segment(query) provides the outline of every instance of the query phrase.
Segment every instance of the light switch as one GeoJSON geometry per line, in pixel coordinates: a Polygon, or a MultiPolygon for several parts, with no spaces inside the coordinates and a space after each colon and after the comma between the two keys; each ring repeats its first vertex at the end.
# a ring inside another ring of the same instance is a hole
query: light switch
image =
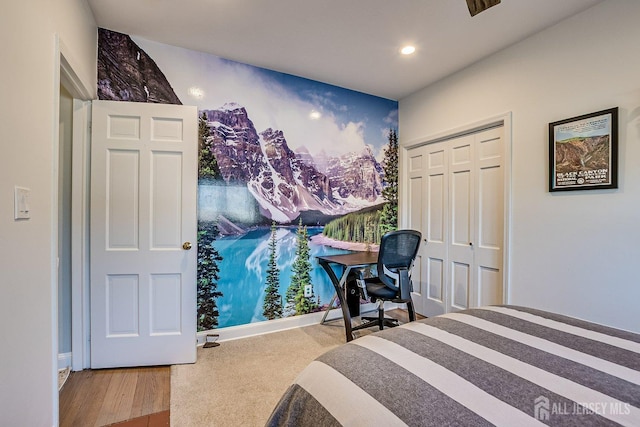
{"type": "Polygon", "coordinates": [[[15,186],[14,191],[14,219],[30,219],[30,189],[22,187],[15,186]]]}

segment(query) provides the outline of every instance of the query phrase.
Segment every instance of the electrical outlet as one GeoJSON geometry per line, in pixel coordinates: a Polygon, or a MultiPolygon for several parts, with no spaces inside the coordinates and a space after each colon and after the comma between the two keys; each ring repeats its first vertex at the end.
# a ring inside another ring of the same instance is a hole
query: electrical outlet
{"type": "Polygon", "coordinates": [[[313,293],[312,285],[305,285],[304,290],[304,297],[307,298],[311,297],[313,293]]]}

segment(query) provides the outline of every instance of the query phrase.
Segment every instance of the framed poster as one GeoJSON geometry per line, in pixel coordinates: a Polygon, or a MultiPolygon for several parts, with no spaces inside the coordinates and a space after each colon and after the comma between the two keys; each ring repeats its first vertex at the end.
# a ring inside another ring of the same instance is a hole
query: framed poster
{"type": "Polygon", "coordinates": [[[618,126],[618,107],[555,122],[549,124],[549,191],[563,191],[617,188],[618,126]]]}

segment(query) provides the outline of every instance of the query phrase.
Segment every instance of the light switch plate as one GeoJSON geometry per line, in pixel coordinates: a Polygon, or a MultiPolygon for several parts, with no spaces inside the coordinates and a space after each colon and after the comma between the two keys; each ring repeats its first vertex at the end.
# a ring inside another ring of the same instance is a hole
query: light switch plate
{"type": "Polygon", "coordinates": [[[30,219],[30,189],[22,187],[16,186],[14,188],[14,219],[30,219]]]}

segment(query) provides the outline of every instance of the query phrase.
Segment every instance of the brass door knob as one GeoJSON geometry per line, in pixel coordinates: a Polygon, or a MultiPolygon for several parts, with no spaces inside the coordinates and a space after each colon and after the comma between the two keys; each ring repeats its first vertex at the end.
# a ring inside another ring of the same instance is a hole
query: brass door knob
{"type": "Polygon", "coordinates": [[[185,250],[189,250],[193,247],[192,246],[190,242],[184,242],[182,246],[183,249],[185,250]]]}

